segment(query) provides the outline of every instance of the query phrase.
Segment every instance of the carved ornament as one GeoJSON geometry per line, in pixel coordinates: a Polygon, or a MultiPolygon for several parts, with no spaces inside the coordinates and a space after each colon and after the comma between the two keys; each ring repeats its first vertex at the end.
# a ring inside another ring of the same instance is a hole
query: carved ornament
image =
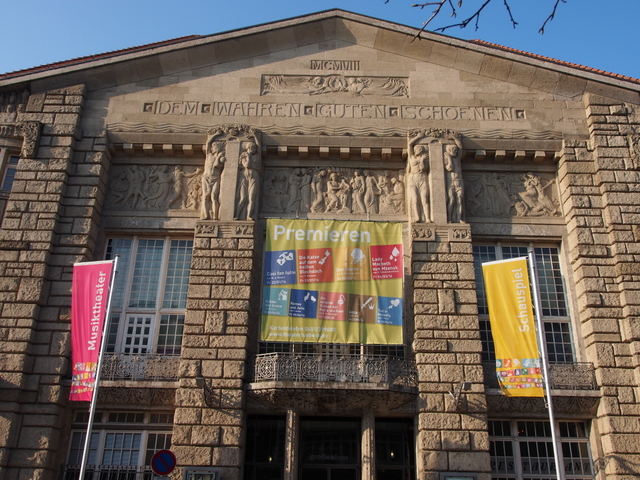
{"type": "Polygon", "coordinates": [[[29,89],[24,89],[22,90],[4,92],[0,92],[0,113],[7,113],[24,112],[30,95],[29,89]]]}
{"type": "Polygon", "coordinates": [[[404,171],[344,168],[328,168],[313,167],[309,168],[265,168],[265,179],[263,190],[262,211],[266,213],[328,213],[372,215],[404,214],[405,202],[404,171]]]}
{"type": "Polygon", "coordinates": [[[24,138],[21,154],[21,157],[26,158],[35,158],[42,128],[42,124],[39,122],[33,121],[35,122],[23,122],[17,124],[17,133],[24,138]]]}
{"type": "Polygon", "coordinates": [[[113,209],[130,210],[158,210],[177,209],[198,210],[200,206],[202,168],[162,165],[135,165],[117,166],[112,167],[108,203],[113,209]]]}
{"type": "Polygon", "coordinates": [[[529,217],[555,217],[561,214],[557,191],[555,187],[555,177],[548,175],[529,173],[497,173],[468,173],[464,175],[466,204],[466,214],[470,217],[512,217],[516,216],[529,217]]]}
{"type": "Polygon", "coordinates": [[[408,97],[408,78],[390,77],[347,76],[336,74],[332,75],[303,76],[299,75],[263,75],[261,95],[266,95],[271,93],[288,94],[317,95],[331,93],[343,93],[355,96],[369,95],[401,97],[408,97]]]}
{"type": "Polygon", "coordinates": [[[435,234],[435,230],[426,226],[422,224],[413,224],[411,228],[412,239],[415,241],[432,241],[436,238],[435,234]]]}

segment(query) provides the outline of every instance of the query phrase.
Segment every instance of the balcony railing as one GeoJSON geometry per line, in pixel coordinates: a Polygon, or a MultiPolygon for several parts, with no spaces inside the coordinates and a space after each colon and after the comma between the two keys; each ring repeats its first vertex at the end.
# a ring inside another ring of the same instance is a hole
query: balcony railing
{"type": "Polygon", "coordinates": [[[313,382],[377,383],[412,387],[417,385],[417,371],[414,361],[386,356],[362,355],[334,355],[289,353],[270,353],[255,356],[253,382],[280,381],[313,382]]]}
{"type": "MultiPolygon", "coordinates": [[[[86,467],[84,480],[152,480],[155,478],[169,478],[167,477],[159,477],[154,474],[149,466],[121,466],[99,465],[92,465],[86,467]]],[[[80,466],[72,465],[68,465],[63,474],[62,480],[79,480],[80,470],[80,466]]]]}
{"type": "MultiPolygon", "coordinates": [[[[593,364],[588,362],[584,362],[580,363],[576,362],[561,362],[549,364],[550,385],[552,390],[598,390],[593,364]]],[[[483,363],[486,387],[491,388],[499,388],[498,380],[496,376],[495,363],[483,363]]]]}
{"type": "Polygon", "coordinates": [[[102,380],[126,380],[149,381],[170,381],[177,380],[179,368],[180,356],[168,356],[137,354],[138,355],[115,354],[108,354],[104,357],[101,375],[102,380]]]}

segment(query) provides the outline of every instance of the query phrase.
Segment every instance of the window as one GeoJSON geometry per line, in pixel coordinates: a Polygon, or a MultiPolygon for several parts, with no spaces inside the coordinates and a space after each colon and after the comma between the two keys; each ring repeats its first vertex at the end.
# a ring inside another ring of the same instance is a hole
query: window
{"type": "Polygon", "coordinates": [[[284,476],[285,450],[285,438],[286,430],[285,417],[249,416],[246,441],[245,470],[245,480],[281,480],[284,476]]]}
{"type": "MultiPolygon", "coordinates": [[[[547,421],[528,421],[516,420],[510,421],[494,420],[489,422],[490,449],[492,478],[496,480],[533,480],[556,479],[553,445],[551,434],[551,424],[547,421]]],[[[588,480],[594,478],[592,463],[588,445],[587,430],[584,422],[558,422],[562,461],[566,480],[588,480]]]]}
{"type": "MultiPolygon", "coordinates": [[[[151,479],[151,472],[148,466],[154,454],[159,450],[170,449],[172,436],[170,431],[173,420],[173,412],[150,413],[140,412],[98,412],[95,417],[87,462],[88,470],[87,479],[118,480],[151,479]]],[[[77,412],[74,425],[77,429],[72,431],[67,465],[64,478],[70,480],[78,478],[86,434],[86,423],[88,416],[86,412],[77,412]]]]}
{"type": "Polygon", "coordinates": [[[375,422],[376,464],[376,480],[415,480],[415,456],[413,443],[414,433],[412,418],[376,418],[375,422]]]}
{"type": "Polygon", "coordinates": [[[120,257],[112,301],[111,321],[108,333],[106,352],[121,353],[133,355],[153,354],[164,355],[180,355],[186,306],[193,241],[167,238],[112,238],[107,241],[106,258],[113,259],[116,255],[120,257]]]}
{"type": "MultiPolygon", "coordinates": [[[[534,251],[540,291],[542,314],[548,356],[549,362],[574,362],[575,360],[567,302],[560,266],[558,247],[534,247],[534,251]]],[[[478,312],[480,316],[480,331],[483,347],[482,360],[486,362],[495,360],[494,346],[489,323],[487,302],[481,265],[485,262],[527,256],[529,246],[483,245],[474,245],[473,250],[477,289],[478,307],[478,312]]]]}
{"type": "Polygon", "coordinates": [[[2,181],[2,185],[0,191],[8,193],[10,192],[15,178],[19,157],[15,155],[10,155],[7,159],[4,168],[3,176],[2,181]]]}

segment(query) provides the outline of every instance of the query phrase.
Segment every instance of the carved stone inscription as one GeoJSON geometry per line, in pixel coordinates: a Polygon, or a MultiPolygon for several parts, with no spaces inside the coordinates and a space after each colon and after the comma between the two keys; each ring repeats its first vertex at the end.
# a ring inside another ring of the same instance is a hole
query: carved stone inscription
{"type": "Polygon", "coordinates": [[[525,120],[525,112],[508,107],[483,107],[406,105],[394,106],[378,104],[348,104],[340,103],[322,104],[278,102],[211,102],[189,101],[158,101],[151,103],[143,103],[142,112],[159,115],[213,115],[217,117],[271,117],[294,118],[312,117],[325,118],[363,118],[378,119],[397,118],[405,120],[449,120],[504,121],[525,120]]]}
{"type": "Polygon", "coordinates": [[[262,210],[266,213],[330,213],[353,214],[401,214],[405,212],[405,198],[404,171],[355,169],[349,168],[334,168],[328,169],[316,168],[266,168],[262,210]]]}
{"type": "Polygon", "coordinates": [[[466,203],[466,215],[474,217],[549,216],[559,216],[561,212],[555,185],[556,181],[551,175],[528,173],[468,173],[464,175],[466,203]]]}
{"type": "Polygon", "coordinates": [[[310,65],[310,70],[360,70],[360,61],[356,60],[311,60],[310,65]]]}
{"type": "Polygon", "coordinates": [[[113,169],[110,184],[108,203],[111,207],[125,210],[182,209],[198,210],[200,206],[201,182],[202,168],[162,165],[129,165],[125,166],[115,165],[113,169]]]}
{"type": "Polygon", "coordinates": [[[384,77],[346,76],[336,74],[332,75],[305,76],[297,75],[271,75],[263,76],[261,94],[266,95],[270,93],[316,95],[331,93],[342,93],[351,94],[355,96],[368,95],[403,97],[408,97],[408,79],[397,77],[384,77]]]}

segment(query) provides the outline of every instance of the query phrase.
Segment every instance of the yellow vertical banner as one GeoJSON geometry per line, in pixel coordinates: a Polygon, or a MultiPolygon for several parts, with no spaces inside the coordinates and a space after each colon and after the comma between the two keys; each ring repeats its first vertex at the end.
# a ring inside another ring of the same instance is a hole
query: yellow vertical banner
{"type": "Polygon", "coordinates": [[[268,219],[263,278],[261,340],[280,342],[403,344],[403,289],[404,267],[402,240],[402,224],[389,222],[277,219],[268,219]]]}
{"type": "Polygon", "coordinates": [[[485,263],[482,267],[485,284],[491,330],[495,346],[496,362],[496,373],[502,390],[506,396],[523,397],[544,397],[542,367],[538,349],[526,257],[485,263]]]}

